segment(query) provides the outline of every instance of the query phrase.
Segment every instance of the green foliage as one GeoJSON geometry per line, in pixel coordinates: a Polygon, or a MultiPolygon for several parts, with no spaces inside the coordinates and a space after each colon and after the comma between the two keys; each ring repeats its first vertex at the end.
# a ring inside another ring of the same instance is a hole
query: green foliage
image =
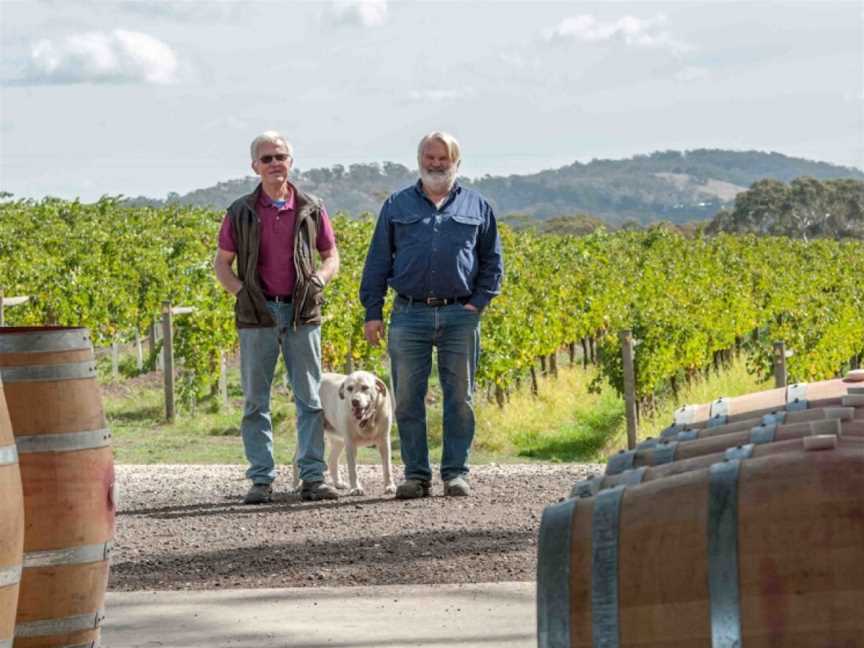
{"type": "Polygon", "coordinates": [[[749,190],[736,196],[734,210],[722,210],[708,226],[707,232],[726,232],[766,234],[805,239],[818,237],[829,238],[853,238],[864,239],[864,181],[852,179],[841,179],[820,181],[811,177],[798,177],[787,185],[775,180],[762,180],[753,184],[749,190]]]}
{"type": "MultiPolygon", "coordinates": [[[[707,370],[735,350],[747,351],[751,370],[762,377],[771,374],[771,342],[782,339],[794,353],[787,364],[791,380],[816,380],[836,375],[854,357],[864,355],[864,244],[855,241],[807,240],[730,235],[685,237],[674,229],[660,224],[647,230],[609,232],[599,227],[587,236],[545,235],[501,227],[506,269],[504,290],[483,314],[483,357],[478,372],[479,385],[506,390],[527,379],[539,356],[548,356],[572,343],[593,339],[599,352],[600,378],[620,392],[623,386],[619,331],[630,328],[635,339],[636,386],[639,398],[646,402],[707,370]]],[[[175,316],[175,345],[181,406],[190,407],[216,390],[222,353],[237,348],[232,299],[216,282],[211,267],[221,213],[192,207],[134,208],[108,197],[92,205],[50,199],[0,203],[0,275],[5,294],[29,294],[32,300],[7,312],[9,324],[57,324],[89,327],[98,347],[132,339],[161,317],[162,302],[194,307],[194,313],[175,316]]],[[[387,375],[384,350],[370,348],[362,337],[363,311],[358,298],[360,275],[374,224],[371,217],[353,220],[339,214],[333,219],[343,265],[339,275],[327,288],[322,333],[324,366],[337,371],[363,367],[387,375]]]]}

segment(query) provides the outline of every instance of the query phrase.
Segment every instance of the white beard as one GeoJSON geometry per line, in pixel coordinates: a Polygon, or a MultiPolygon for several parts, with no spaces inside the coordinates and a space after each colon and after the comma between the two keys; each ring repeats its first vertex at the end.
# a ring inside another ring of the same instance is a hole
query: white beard
{"type": "Polygon", "coordinates": [[[424,186],[434,193],[441,194],[449,192],[455,182],[459,168],[454,165],[448,171],[432,171],[422,168],[420,170],[421,179],[424,186]]]}

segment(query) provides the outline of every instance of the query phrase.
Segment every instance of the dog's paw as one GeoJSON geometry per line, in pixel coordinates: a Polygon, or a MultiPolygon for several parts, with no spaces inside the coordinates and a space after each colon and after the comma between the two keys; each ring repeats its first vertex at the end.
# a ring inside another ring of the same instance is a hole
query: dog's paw
{"type": "Polygon", "coordinates": [[[362,487],[358,487],[350,490],[348,494],[351,496],[361,496],[365,495],[365,491],[362,487]]]}
{"type": "Polygon", "coordinates": [[[395,494],[397,489],[396,485],[393,483],[389,483],[385,488],[385,493],[390,494],[395,494]]]}

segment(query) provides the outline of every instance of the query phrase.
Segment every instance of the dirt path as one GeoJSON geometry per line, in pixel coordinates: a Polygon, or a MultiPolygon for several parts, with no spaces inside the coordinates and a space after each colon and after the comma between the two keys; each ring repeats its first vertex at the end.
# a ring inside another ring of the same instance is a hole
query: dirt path
{"type": "Polygon", "coordinates": [[[323,503],[307,503],[287,493],[290,482],[287,473],[275,483],[274,503],[250,508],[239,503],[248,485],[241,466],[117,466],[120,499],[109,587],[114,590],[248,588],[273,587],[488,582],[530,580],[535,579],[536,537],[543,508],[568,494],[573,482],[602,467],[588,464],[479,466],[471,472],[472,496],[468,498],[444,498],[440,482],[433,483],[433,497],[402,502],[383,495],[378,466],[360,466],[360,477],[370,495],[323,503]]]}

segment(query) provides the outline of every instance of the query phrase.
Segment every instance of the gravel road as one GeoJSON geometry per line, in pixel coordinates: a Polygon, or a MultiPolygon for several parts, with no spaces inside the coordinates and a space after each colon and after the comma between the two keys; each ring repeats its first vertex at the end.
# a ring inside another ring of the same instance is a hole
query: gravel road
{"type": "Polygon", "coordinates": [[[543,508],[567,495],[573,482],[604,467],[591,464],[495,464],[474,467],[469,478],[474,492],[470,498],[444,498],[440,481],[433,482],[433,497],[403,502],[384,495],[378,465],[357,468],[368,495],[318,503],[302,502],[297,495],[289,494],[290,468],[282,466],[272,504],[248,507],[239,503],[248,486],[242,466],[118,465],[119,505],[109,588],[116,591],[398,584],[464,583],[535,580],[536,539],[543,508]]]}

